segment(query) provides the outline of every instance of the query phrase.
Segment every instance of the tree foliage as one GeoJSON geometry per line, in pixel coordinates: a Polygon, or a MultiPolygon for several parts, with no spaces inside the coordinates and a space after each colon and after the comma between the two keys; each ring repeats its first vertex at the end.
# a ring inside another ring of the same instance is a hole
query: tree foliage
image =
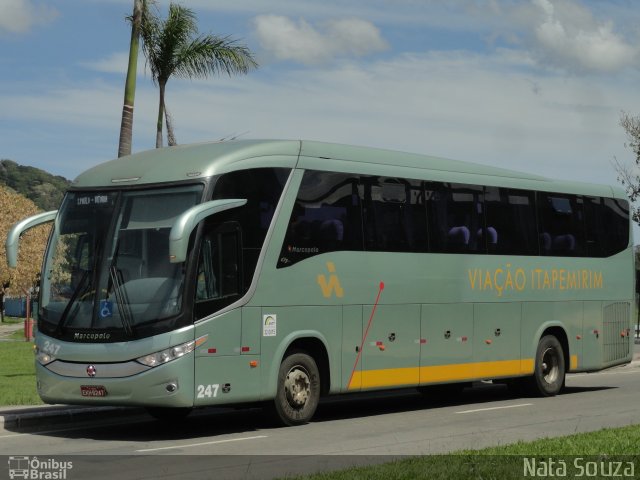
{"type": "MultiPolygon", "coordinates": [[[[257,65],[250,50],[235,39],[213,35],[199,35],[196,16],[192,10],[177,4],[170,3],[167,19],[161,19],[149,8],[144,9],[141,28],[144,54],[154,82],[159,88],[159,103],[156,139],[156,148],[162,147],[163,119],[166,115],[165,100],[165,88],[170,77],[195,78],[205,78],[211,75],[226,74],[245,74],[257,65]]],[[[174,136],[171,129],[169,136],[174,136]]]]}
{"type": "MultiPolygon", "coordinates": [[[[635,158],[632,165],[619,161],[616,157],[614,160],[614,166],[618,175],[618,180],[625,189],[632,203],[636,203],[640,196],[640,115],[634,116],[626,112],[622,112],[620,118],[620,124],[627,134],[627,143],[624,145],[633,152],[635,158]]],[[[632,215],[635,222],[640,223],[640,210],[635,204],[632,208],[632,215]]]]}
{"type": "Polygon", "coordinates": [[[21,237],[18,258],[18,263],[16,269],[11,269],[7,266],[5,244],[8,232],[15,223],[29,216],[39,213],[40,209],[30,200],[4,187],[0,186],[0,235],[1,246],[0,251],[0,302],[6,294],[18,296],[23,295],[25,290],[35,286],[38,282],[41,265],[51,225],[42,225],[29,230],[21,237]]]}
{"type": "Polygon", "coordinates": [[[33,167],[20,165],[10,160],[0,160],[0,185],[5,185],[19,193],[30,199],[41,209],[46,211],[58,209],[64,194],[70,183],[70,181],[60,176],[55,176],[37,168],[33,167]]]}

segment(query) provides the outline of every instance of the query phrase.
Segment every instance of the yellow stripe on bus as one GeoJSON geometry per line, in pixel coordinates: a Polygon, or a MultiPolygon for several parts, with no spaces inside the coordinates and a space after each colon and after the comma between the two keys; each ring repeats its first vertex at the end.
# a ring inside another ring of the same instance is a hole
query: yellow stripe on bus
{"type": "Polygon", "coordinates": [[[570,358],[570,370],[576,370],[578,367],[578,356],[576,355],[571,355],[570,358]]]}
{"type": "Polygon", "coordinates": [[[348,389],[387,387],[458,381],[487,378],[514,376],[532,374],[534,370],[534,359],[528,359],[511,360],[431,366],[355,371],[348,389]]]}

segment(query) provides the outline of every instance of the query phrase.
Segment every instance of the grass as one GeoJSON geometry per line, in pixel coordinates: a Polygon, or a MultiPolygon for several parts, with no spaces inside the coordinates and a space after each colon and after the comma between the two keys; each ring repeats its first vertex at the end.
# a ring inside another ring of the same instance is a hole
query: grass
{"type": "Polygon", "coordinates": [[[26,341],[25,338],[24,330],[20,329],[3,338],[10,340],[22,341],[26,341]]]}
{"type": "MultiPolygon", "coordinates": [[[[22,341],[2,341],[0,345],[0,405],[38,405],[43,403],[38,396],[36,389],[35,368],[32,342],[22,341]]],[[[8,337],[23,341],[23,331],[21,330],[8,337]]]]}
{"type": "Polygon", "coordinates": [[[22,323],[24,322],[24,318],[15,317],[11,317],[5,316],[3,321],[2,324],[15,324],[22,323]]]}
{"type": "MultiPolygon", "coordinates": [[[[640,473],[640,424],[626,427],[600,430],[600,431],[555,438],[548,438],[530,442],[518,442],[511,445],[487,448],[480,450],[466,450],[454,452],[450,455],[438,455],[408,458],[370,467],[357,467],[335,472],[322,473],[294,478],[312,480],[365,480],[426,479],[433,480],[500,479],[523,478],[525,471],[525,458],[537,457],[536,467],[549,465],[548,458],[555,460],[552,469],[556,477],[575,478],[581,476],[593,478],[607,478],[612,476],[607,473],[615,473],[617,462],[621,462],[618,477],[638,478],[634,475],[640,473]],[[566,475],[556,469],[561,468],[563,462],[566,467],[566,475]],[[630,475],[631,466],[629,462],[633,462],[633,474],[630,475]],[[593,471],[599,475],[592,476],[586,474],[593,471]]],[[[554,477],[549,473],[540,477],[554,477]]]]}

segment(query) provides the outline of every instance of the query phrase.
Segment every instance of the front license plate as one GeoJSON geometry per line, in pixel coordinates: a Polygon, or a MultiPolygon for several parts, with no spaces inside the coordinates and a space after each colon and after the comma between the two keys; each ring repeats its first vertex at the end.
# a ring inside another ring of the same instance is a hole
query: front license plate
{"type": "Polygon", "coordinates": [[[84,385],[80,387],[82,397],[103,397],[107,396],[107,389],[103,386],[93,386],[95,385],[88,386],[84,385]]]}

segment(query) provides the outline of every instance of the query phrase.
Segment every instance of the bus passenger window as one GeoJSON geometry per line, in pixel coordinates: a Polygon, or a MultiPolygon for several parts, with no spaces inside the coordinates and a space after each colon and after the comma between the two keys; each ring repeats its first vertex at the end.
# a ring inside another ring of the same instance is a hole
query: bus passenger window
{"type": "Polygon", "coordinates": [[[326,172],[306,171],[291,216],[277,266],[279,268],[290,266],[307,258],[327,252],[346,250],[362,250],[362,225],[358,187],[358,178],[349,174],[326,172]]]}
{"type": "Polygon", "coordinates": [[[470,185],[431,182],[425,185],[429,221],[430,251],[440,253],[486,253],[486,240],[484,214],[483,187],[470,185]]]}
{"type": "Polygon", "coordinates": [[[540,192],[538,196],[537,204],[539,211],[539,238],[541,255],[560,256],[581,256],[584,252],[584,224],[583,201],[582,196],[555,194],[540,192]]]}
{"type": "Polygon", "coordinates": [[[361,177],[361,188],[364,212],[365,249],[369,251],[402,252],[423,252],[428,250],[428,241],[424,197],[421,181],[396,178],[374,177],[361,177]]]}
{"type": "Polygon", "coordinates": [[[486,187],[485,192],[485,201],[487,232],[490,238],[487,244],[489,254],[530,255],[538,255],[538,246],[536,226],[535,199],[534,193],[528,191],[494,187],[486,187]],[[491,237],[493,228],[495,232],[495,239],[491,237]]]}
{"type": "Polygon", "coordinates": [[[629,206],[627,200],[597,197],[585,197],[586,238],[587,254],[593,257],[607,257],[620,252],[627,248],[629,241],[629,206]]]}

